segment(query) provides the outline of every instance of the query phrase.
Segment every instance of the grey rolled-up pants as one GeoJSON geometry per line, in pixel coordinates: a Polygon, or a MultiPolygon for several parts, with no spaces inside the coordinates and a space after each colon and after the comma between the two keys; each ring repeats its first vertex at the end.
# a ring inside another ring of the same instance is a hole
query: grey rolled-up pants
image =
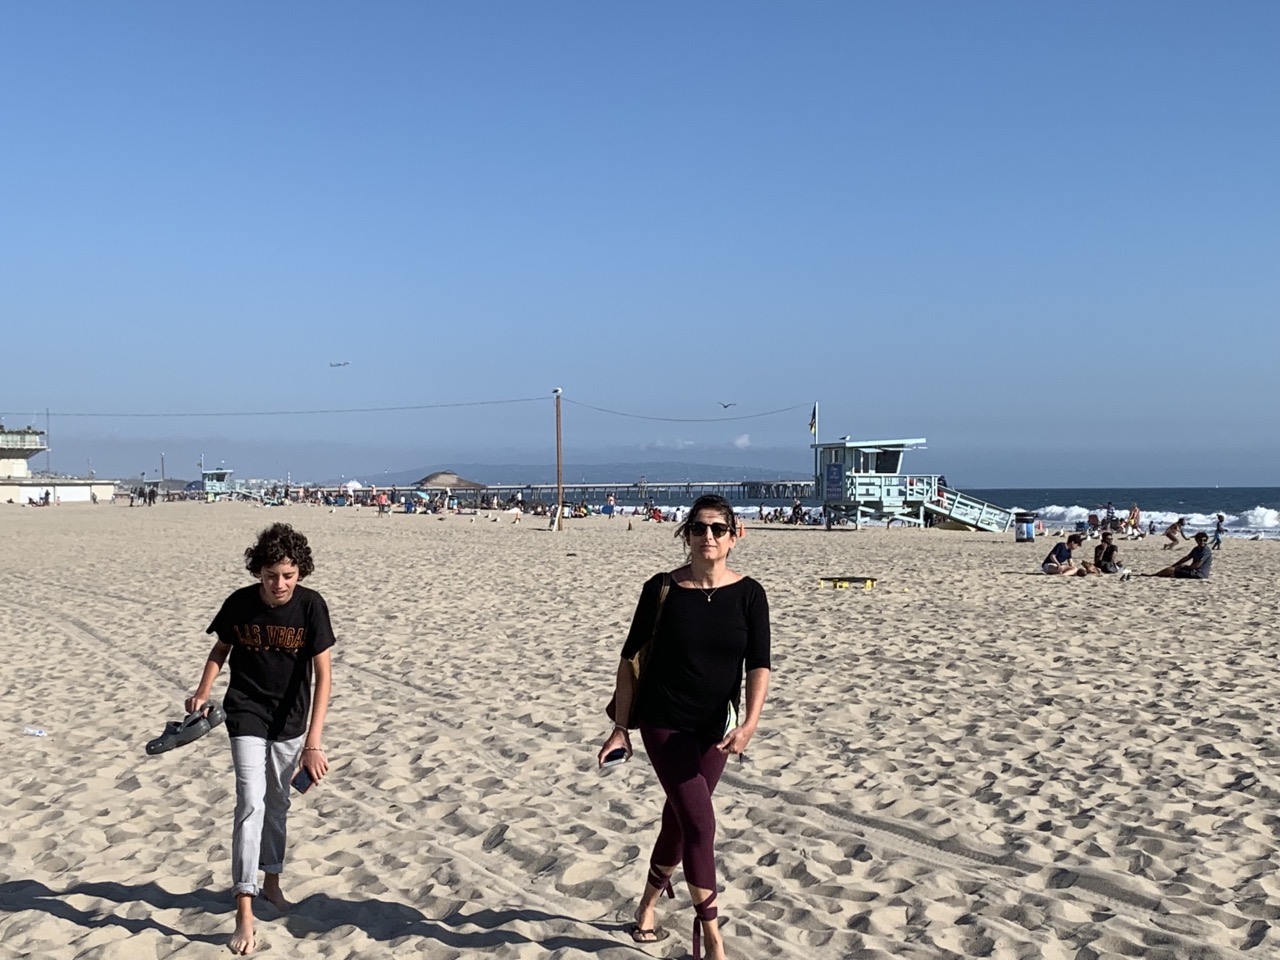
{"type": "Polygon", "coordinates": [[[286,820],[290,802],[290,784],[305,736],[277,742],[251,736],[230,737],[236,781],[236,800],[232,840],[233,895],[248,894],[255,897],[259,894],[258,871],[277,874],[282,873],[286,841],[286,820]]]}

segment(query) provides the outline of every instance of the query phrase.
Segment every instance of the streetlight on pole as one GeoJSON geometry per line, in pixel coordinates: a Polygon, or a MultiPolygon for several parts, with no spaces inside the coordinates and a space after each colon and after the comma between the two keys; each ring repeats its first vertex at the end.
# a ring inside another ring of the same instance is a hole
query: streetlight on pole
{"type": "Polygon", "coordinates": [[[558,387],[553,389],[555,401],[556,437],[556,474],[557,494],[555,506],[555,522],[554,529],[559,532],[562,528],[563,508],[563,474],[562,441],[561,400],[562,389],[558,387]]]}

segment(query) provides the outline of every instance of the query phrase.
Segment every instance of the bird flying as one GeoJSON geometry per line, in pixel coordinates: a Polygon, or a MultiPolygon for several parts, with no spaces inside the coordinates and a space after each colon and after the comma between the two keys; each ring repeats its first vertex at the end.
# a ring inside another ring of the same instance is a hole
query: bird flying
{"type": "Polygon", "coordinates": [[[727,409],[733,406],[737,406],[736,402],[719,402],[723,409],[727,409]]]}

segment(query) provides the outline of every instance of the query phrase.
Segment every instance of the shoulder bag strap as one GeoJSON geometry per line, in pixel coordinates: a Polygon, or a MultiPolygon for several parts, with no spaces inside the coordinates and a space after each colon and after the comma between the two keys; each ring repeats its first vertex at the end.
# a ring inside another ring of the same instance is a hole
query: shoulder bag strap
{"type": "Polygon", "coordinates": [[[664,573],[655,611],[653,629],[647,642],[637,653],[635,661],[635,669],[637,680],[637,694],[639,687],[639,682],[643,677],[644,665],[652,651],[658,632],[662,610],[671,586],[671,577],[669,573],[664,573]]]}

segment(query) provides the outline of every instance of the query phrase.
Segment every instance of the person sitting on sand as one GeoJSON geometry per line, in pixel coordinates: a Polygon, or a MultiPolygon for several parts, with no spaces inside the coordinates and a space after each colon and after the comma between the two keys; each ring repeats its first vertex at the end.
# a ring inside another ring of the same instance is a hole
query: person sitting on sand
{"type": "Polygon", "coordinates": [[[1180,518],[1167,528],[1164,535],[1170,542],[1162,548],[1168,550],[1177,548],[1179,535],[1183,541],[1190,539],[1185,534],[1184,527],[1186,522],[1186,518],[1180,518]]]}
{"type": "Polygon", "coordinates": [[[298,584],[315,570],[307,538],[287,524],[277,523],[262,531],[254,545],[245,551],[245,566],[260,583],[234,591],[226,600],[206,631],[217,636],[195,693],[184,702],[188,714],[201,710],[210,698],[215,679],[230,655],[230,679],[223,703],[236,780],[236,796],[231,845],[236,927],[227,945],[233,954],[246,955],[255,950],[253,900],[259,893],[280,912],[289,908],[280,886],[285,850],[287,813],[290,805],[290,782],[296,772],[305,772],[314,783],[323,779],[329,768],[321,741],[331,687],[330,649],[335,641],[326,603],[319,593],[298,584]],[[259,868],[266,874],[261,888],[257,882],[259,868]]]}
{"type": "Polygon", "coordinates": [[[1088,572],[1084,568],[1075,566],[1072,557],[1073,549],[1081,546],[1083,542],[1083,535],[1074,532],[1066,540],[1055,545],[1042,563],[1042,571],[1049,575],[1070,575],[1075,576],[1084,575],[1088,572]]]}
{"type": "Polygon", "coordinates": [[[1198,531],[1195,535],[1195,547],[1185,556],[1171,565],[1157,572],[1152,576],[1185,579],[1209,579],[1212,561],[1212,552],[1208,544],[1208,533],[1198,531]]]}
{"type": "Polygon", "coordinates": [[[1118,547],[1113,541],[1113,534],[1109,531],[1101,533],[1101,542],[1094,550],[1094,566],[1100,573],[1109,574],[1123,574],[1125,570],[1118,560],[1118,547]]]}

